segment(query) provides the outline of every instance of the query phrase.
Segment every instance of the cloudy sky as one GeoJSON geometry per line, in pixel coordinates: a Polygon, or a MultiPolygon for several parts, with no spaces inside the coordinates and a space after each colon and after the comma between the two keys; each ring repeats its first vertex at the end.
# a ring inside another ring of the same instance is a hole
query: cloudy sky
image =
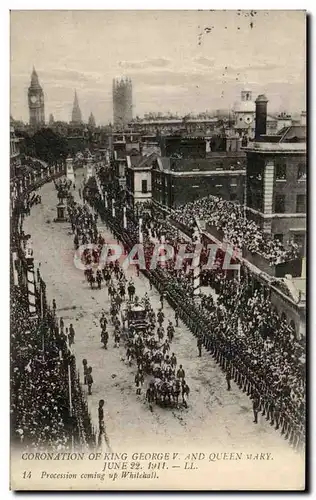
{"type": "Polygon", "coordinates": [[[146,112],[168,111],[182,113],[221,109],[228,109],[239,99],[240,91],[247,86],[256,95],[263,92],[268,96],[270,112],[283,110],[298,111],[305,109],[305,13],[297,11],[260,11],[256,12],[218,11],[13,11],[11,15],[11,114],[16,119],[28,120],[27,90],[33,65],[36,69],[45,95],[45,114],[53,113],[56,120],[70,120],[74,92],[76,88],[84,120],[93,112],[98,124],[107,123],[112,120],[112,81],[113,77],[128,76],[133,80],[133,97],[134,115],[142,115],[146,112]]]}

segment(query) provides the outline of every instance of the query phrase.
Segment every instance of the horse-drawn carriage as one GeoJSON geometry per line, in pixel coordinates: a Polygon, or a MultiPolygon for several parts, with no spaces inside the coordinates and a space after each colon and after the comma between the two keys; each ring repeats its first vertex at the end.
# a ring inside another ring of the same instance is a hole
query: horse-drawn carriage
{"type": "Polygon", "coordinates": [[[129,332],[134,331],[143,331],[147,329],[148,325],[148,321],[146,309],[142,305],[138,304],[128,306],[121,311],[122,323],[125,330],[126,328],[129,332]]]}

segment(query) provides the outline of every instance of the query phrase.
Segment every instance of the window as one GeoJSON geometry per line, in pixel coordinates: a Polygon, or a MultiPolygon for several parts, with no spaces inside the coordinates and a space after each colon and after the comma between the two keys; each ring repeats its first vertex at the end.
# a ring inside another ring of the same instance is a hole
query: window
{"type": "Polygon", "coordinates": [[[235,193],[230,193],[230,201],[236,201],[237,198],[237,194],[235,193]]]}
{"type": "Polygon", "coordinates": [[[148,192],[147,185],[147,180],[142,180],[142,193],[146,193],[148,192]]]}
{"type": "Polygon", "coordinates": [[[283,243],[283,239],[284,235],[281,233],[277,233],[275,234],[274,235],[274,240],[278,240],[282,243],[283,243]]]}
{"type": "Polygon", "coordinates": [[[285,211],[285,195],[276,195],[275,198],[275,208],[274,212],[277,213],[284,213],[285,211]]]}
{"type": "Polygon", "coordinates": [[[284,163],[278,163],[276,166],[276,180],[286,180],[286,164],[284,163]]]}
{"type": "Polygon", "coordinates": [[[301,163],[298,165],[298,169],[297,178],[299,180],[306,180],[306,165],[301,163]]]}
{"type": "Polygon", "coordinates": [[[296,213],[306,213],[306,195],[297,195],[296,200],[296,213]]]}

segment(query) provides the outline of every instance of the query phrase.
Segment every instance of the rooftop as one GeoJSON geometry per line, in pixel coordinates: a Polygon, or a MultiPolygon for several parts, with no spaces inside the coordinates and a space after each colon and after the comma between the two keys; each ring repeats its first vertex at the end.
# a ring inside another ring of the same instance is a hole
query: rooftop
{"type": "Polygon", "coordinates": [[[151,168],[153,160],[154,161],[157,157],[157,155],[154,151],[150,154],[145,156],[143,155],[133,155],[129,157],[130,159],[130,168],[133,168],[134,170],[139,169],[146,169],[151,168]]]}
{"type": "Polygon", "coordinates": [[[306,140],[307,134],[305,125],[291,125],[280,130],[277,135],[272,136],[266,135],[262,135],[259,141],[250,142],[246,147],[242,148],[242,150],[252,152],[261,152],[298,153],[306,153],[306,140]]]}

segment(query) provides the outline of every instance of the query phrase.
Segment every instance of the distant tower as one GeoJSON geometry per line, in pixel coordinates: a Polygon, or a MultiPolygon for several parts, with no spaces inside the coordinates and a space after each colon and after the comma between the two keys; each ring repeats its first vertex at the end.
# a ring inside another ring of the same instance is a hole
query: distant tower
{"type": "Polygon", "coordinates": [[[89,127],[94,128],[96,127],[96,124],[94,116],[92,112],[91,113],[89,117],[88,124],[89,127]]]}
{"type": "Polygon", "coordinates": [[[241,100],[234,105],[234,129],[240,136],[244,136],[253,137],[255,128],[255,116],[256,108],[255,104],[252,99],[252,91],[246,89],[241,91],[241,100]]]}
{"type": "Polygon", "coordinates": [[[34,67],[33,68],[31,79],[31,83],[28,90],[28,100],[30,120],[30,125],[35,128],[39,128],[45,125],[44,102],[44,95],[41,85],[40,87],[38,76],[34,67]]]}
{"type": "Polygon", "coordinates": [[[73,107],[72,112],[72,123],[75,124],[82,124],[82,118],[81,111],[79,105],[78,99],[76,91],[75,91],[73,107]]]}
{"type": "Polygon", "coordinates": [[[48,123],[50,127],[54,125],[54,118],[53,114],[50,114],[49,117],[49,123],[48,123]]]}
{"type": "Polygon", "coordinates": [[[132,83],[131,79],[127,78],[123,79],[113,79],[113,113],[114,127],[119,129],[124,128],[127,124],[131,122],[133,117],[132,102],[132,83]]]}

